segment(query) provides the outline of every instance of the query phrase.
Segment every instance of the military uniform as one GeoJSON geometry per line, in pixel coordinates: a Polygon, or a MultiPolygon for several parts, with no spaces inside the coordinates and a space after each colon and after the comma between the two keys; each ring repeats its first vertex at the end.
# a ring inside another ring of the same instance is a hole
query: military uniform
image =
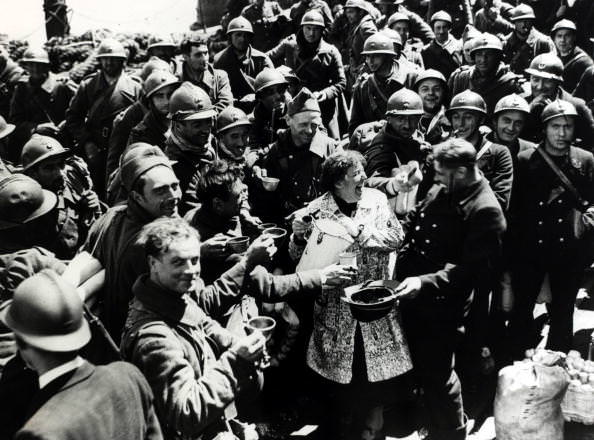
{"type": "Polygon", "coordinates": [[[563,62],[564,67],[563,74],[563,88],[568,91],[574,91],[577,85],[585,71],[585,70],[594,65],[594,62],[588,54],[577,46],[570,55],[564,56],[559,55],[559,57],[563,62]]]}
{"type": "Polygon", "coordinates": [[[285,117],[285,111],[272,113],[267,110],[262,104],[258,103],[255,107],[254,111],[248,116],[252,127],[250,134],[250,145],[257,149],[265,149],[267,148],[278,139],[278,131],[287,128],[287,123],[285,117]]]}
{"type": "Polygon", "coordinates": [[[368,14],[363,17],[359,23],[354,26],[350,26],[348,34],[346,38],[345,46],[349,49],[348,83],[351,87],[354,83],[364,62],[364,58],[361,54],[364,44],[368,37],[378,32],[372,17],[368,14]]]}
{"type": "Polygon", "coordinates": [[[247,6],[241,11],[241,15],[247,19],[253,25],[254,35],[252,42],[253,47],[261,51],[266,51],[275,46],[284,33],[282,27],[278,21],[280,16],[282,16],[283,11],[278,2],[274,1],[264,0],[261,6],[256,1],[247,6]]]}
{"type": "Polygon", "coordinates": [[[594,66],[591,66],[584,71],[581,78],[572,94],[574,96],[584,100],[589,109],[594,113],[594,66]]]}
{"type": "Polygon", "coordinates": [[[526,40],[523,41],[518,38],[515,31],[506,36],[503,46],[503,51],[504,59],[510,65],[511,71],[519,75],[523,75],[526,68],[528,68],[532,59],[541,53],[551,52],[555,53],[556,51],[553,41],[547,36],[543,34],[533,27],[526,40]]]}
{"type": "Polygon", "coordinates": [[[10,111],[10,105],[13,93],[16,86],[23,76],[24,70],[15,62],[11,59],[8,53],[4,48],[0,48],[0,116],[8,120],[10,111]]]}
{"type": "Polygon", "coordinates": [[[450,74],[459,67],[463,63],[462,46],[461,41],[450,35],[447,41],[443,44],[439,43],[434,39],[422,49],[421,53],[425,69],[434,69],[442,73],[445,78],[449,78],[450,74]]]}
{"type": "Polygon", "coordinates": [[[144,116],[143,120],[132,129],[127,144],[129,145],[138,142],[142,142],[158,146],[164,150],[167,137],[166,134],[170,127],[170,123],[168,119],[162,115],[158,115],[153,111],[151,110],[144,116]]]}
{"type": "Polygon", "coordinates": [[[213,68],[213,66],[209,64],[205,70],[201,79],[199,80],[192,75],[184,62],[182,66],[181,81],[188,81],[204,90],[208,95],[218,114],[225,108],[233,105],[233,93],[232,93],[228,74],[222,70],[213,68]]]}
{"type": "Polygon", "coordinates": [[[333,22],[333,14],[327,2],[323,0],[300,0],[292,5],[289,11],[289,17],[291,20],[293,25],[294,33],[297,33],[303,16],[307,11],[316,10],[322,14],[327,29],[333,22]]]}
{"type": "Polygon", "coordinates": [[[419,131],[423,134],[425,141],[433,145],[437,144],[447,139],[452,131],[451,124],[445,113],[445,108],[443,105],[440,110],[435,115],[422,115],[419,124],[419,131]]]}
{"type": "Polygon", "coordinates": [[[483,8],[479,9],[474,16],[474,25],[479,31],[501,36],[506,35],[513,31],[514,25],[507,20],[499,13],[493,20],[488,16],[483,8]]]}

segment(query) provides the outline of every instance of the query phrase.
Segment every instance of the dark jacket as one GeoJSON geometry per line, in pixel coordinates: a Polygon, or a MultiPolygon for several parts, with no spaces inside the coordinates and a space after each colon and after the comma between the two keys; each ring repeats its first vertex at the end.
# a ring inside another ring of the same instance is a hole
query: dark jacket
{"type": "Polygon", "coordinates": [[[165,149],[166,137],[166,133],[169,129],[169,121],[167,118],[157,114],[152,110],[147,112],[142,121],[131,130],[127,145],[138,142],[144,142],[149,144],[158,146],[162,149],[165,149]]]}
{"type": "Polygon", "coordinates": [[[324,18],[326,28],[329,28],[333,21],[333,14],[327,2],[323,0],[299,0],[292,5],[289,11],[289,16],[293,29],[293,33],[295,33],[300,29],[302,17],[307,11],[316,10],[321,13],[324,18]]]}
{"type": "Polygon", "coordinates": [[[485,147],[485,151],[477,161],[477,165],[484,175],[492,189],[504,212],[508,210],[511,195],[513,180],[513,161],[511,153],[508,147],[488,140],[482,136],[479,144],[475,147],[478,153],[485,147]],[[487,141],[489,144],[487,148],[487,141]]]}
{"type": "Polygon", "coordinates": [[[346,37],[346,45],[349,49],[349,63],[350,75],[356,78],[358,69],[362,64],[364,60],[361,54],[366,39],[377,32],[377,28],[371,16],[368,14],[362,18],[360,22],[353,27],[349,25],[349,31],[346,37]]]}
{"type": "Polygon", "coordinates": [[[525,41],[520,40],[514,30],[506,36],[503,46],[504,61],[510,65],[511,71],[519,75],[523,75],[526,68],[528,68],[532,60],[539,54],[550,52],[556,53],[556,49],[552,40],[547,36],[538,31],[536,28],[533,28],[525,41]]]}
{"type": "Polygon", "coordinates": [[[452,72],[458,68],[463,63],[462,44],[460,40],[458,40],[451,35],[449,39],[444,46],[437,43],[435,39],[433,40],[424,47],[421,52],[425,69],[433,69],[437,70],[443,74],[445,78],[449,78],[452,72]]]}
{"type": "Polygon", "coordinates": [[[577,46],[569,56],[559,56],[564,65],[563,78],[563,89],[569,91],[573,91],[576,87],[586,69],[594,65],[594,61],[592,59],[585,51],[578,47],[577,46]]]}
{"type": "Polygon", "coordinates": [[[584,100],[589,109],[594,113],[594,66],[591,66],[584,71],[575,89],[572,94],[574,96],[584,100]]]}
{"type": "Polygon", "coordinates": [[[144,377],[137,368],[128,363],[118,362],[105,366],[95,366],[85,361],[80,367],[59,377],[40,390],[34,398],[33,407],[37,407],[34,414],[16,434],[15,439],[22,440],[65,440],[77,438],[92,440],[110,440],[118,438],[134,440],[163,439],[161,429],[156,418],[152,392],[144,377]]]}
{"type": "Polygon", "coordinates": [[[213,68],[213,66],[209,64],[203,74],[202,78],[199,80],[192,76],[185,62],[183,62],[180,81],[188,81],[201,88],[208,94],[218,114],[225,108],[233,105],[233,95],[230,84],[228,74],[222,70],[213,68]]]}
{"type": "Polygon", "coordinates": [[[250,21],[253,26],[254,34],[252,41],[252,46],[261,51],[266,51],[275,46],[286,32],[287,18],[283,15],[283,11],[277,1],[264,0],[262,6],[255,2],[247,6],[241,11],[241,15],[250,21]]]}
{"type": "Polygon", "coordinates": [[[282,110],[273,114],[266,109],[262,104],[258,102],[255,107],[253,112],[248,116],[251,123],[250,140],[250,145],[257,149],[265,149],[277,140],[279,130],[287,129],[287,123],[285,117],[286,111],[286,107],[282,110]]]}

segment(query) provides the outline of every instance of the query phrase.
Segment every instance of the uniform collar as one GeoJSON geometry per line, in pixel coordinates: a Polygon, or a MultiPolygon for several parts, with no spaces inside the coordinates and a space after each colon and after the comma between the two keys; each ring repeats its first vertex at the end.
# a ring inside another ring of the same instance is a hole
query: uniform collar
{"type": "Polygon", "coordinates": [[[67,373],[80,367],[85,361],[78,355],[76,358],[72,360],[50,370],[46,372],[39,376],[39,388],[42,389],[50,383],[59,377],[67,373]]]}
{"type": "Polygon", "coordinates": [[[51,93],[55,87],[56,83],[56,80],[54,76],[50,71],[45,81],[41,84],[40,88],[46,92],[51,93]]]}

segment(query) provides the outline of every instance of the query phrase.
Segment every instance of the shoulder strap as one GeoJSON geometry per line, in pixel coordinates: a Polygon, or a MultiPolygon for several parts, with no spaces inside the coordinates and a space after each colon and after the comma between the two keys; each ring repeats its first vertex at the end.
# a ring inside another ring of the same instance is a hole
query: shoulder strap
{"type": "Polygon", "coordinates": [[[547,164],[560,180],[563,186],[573,195],[577,202],[580,208],[587,204],[583,199],[573,184],[567,176],[563,172],[553,161],[548,154],[544,151],[542,147],[539,147],[535,149],[541,156],[547,164]]]}
{"type": "Polygon", "coordinates": [[[369,80],[371,84],[375,90],[380,96],[383,101],[387,103],[389,98],[382,92],[379,86],[376,81],[375,76],[372,72],[369,77],[369,80]]]}
{"type": "Polygon", "coordinates": [[[478,152],[476,156],[476,160],[478,161],[489,149],[492,144],[493,143],[487,140],[480,150],[478,152]]]}

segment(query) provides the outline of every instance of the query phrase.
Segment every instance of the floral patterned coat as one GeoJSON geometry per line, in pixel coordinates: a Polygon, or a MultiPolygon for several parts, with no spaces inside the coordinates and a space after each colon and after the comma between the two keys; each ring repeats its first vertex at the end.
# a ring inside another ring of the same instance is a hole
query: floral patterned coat
{"type": "MultiPolygon", "coordinates": [[[[359,325],[362,333],[368,381],[373,382],[387,380],[409,371],[412,367],[409,350],[401,329],[399,312],[395,306],[386,317],[370,322],[361,322],[354,319],[348,305],[339,299],[344,293],[342,288],[326,289],[317,297],[314,308],[314,326],[307,353],[307,363],[315,372],[332,381],[347,384],[351,382],[356,327],[359,325]]],[[[356,283],[371,280],[389,279],[391,274],[389,268],[390,254],[397,249],[403,238],[403,232],[399,222],[390,208],[386,196],[378,190],[364,187],[362,197],[351,218],[358,225],[363,225],[362,232],[348,251],[356,252],[359,271],[356,283]]],[[[337,216],[339,221],[346,216],[340,212],[332,193],[328,192],[313,201],[303,210],[303,215],[319,212],[323,215],[328,212],[337,216]]],[[[305,249],[291,240],[289,247],[290,254],[294,260],[298,260],[305,249]]]]}

